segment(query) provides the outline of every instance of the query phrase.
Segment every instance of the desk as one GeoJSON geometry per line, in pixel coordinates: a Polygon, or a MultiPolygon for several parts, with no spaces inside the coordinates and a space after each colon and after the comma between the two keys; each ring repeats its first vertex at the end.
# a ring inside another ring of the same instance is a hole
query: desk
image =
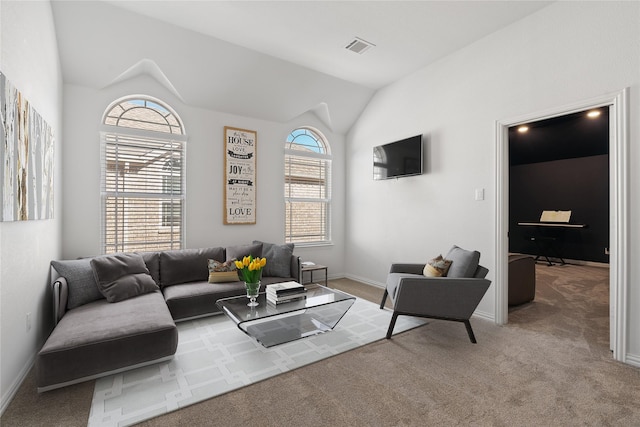
{"type": "Polygon", "coordinates": [[[545,258],[549,266],[553,265],[548,256],[559,258],[562,264],[565,264],[565,262],[556,246],[553,243],[557,240],[562,240],[562,232],[567,229],[582,229],[588,226],[585,224],[577,224],[550,222],[517,222],[518,226],[531,227],[535,227],[536,231],[536,236],[531,237],[530,239],[535,242],[538,248],[538,254],[535,259],[536,261],[541,257],[545,258]],[[551,230],[553,235],[544,235],[543,230],[551,230]]]}
{"type": "Polygon", "coordinates": [[[310,272],[310,282],[307,283],[312,283],[313,281],[313,272],[315,271],[324,270],[324,274],[325,286],[327,286],[328,276],[328,267],[323,265],[320,265],[315,264],[311,265],[303,265],[301,268],[301,272],[300,283],[305,284],[303,278],[305,272],[310,272]]]}

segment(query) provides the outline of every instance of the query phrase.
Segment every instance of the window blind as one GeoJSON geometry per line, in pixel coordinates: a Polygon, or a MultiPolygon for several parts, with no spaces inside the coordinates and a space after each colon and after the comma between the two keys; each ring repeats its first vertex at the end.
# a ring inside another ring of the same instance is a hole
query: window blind
{"type": "Polygon", "coordinates": [[[330,226],[329,222],[331,189],[330,174],[331,161],[322,155],[307,155],[303,156],[292,154],[285,154],[285,238],[287,242],[297,243],[330,242],[330,226]]]}
{"type": "Polygon", "coordinates": [[[176,249],[181,248],[183,239],[182,230],[185,194],[184,189],[184,142],[171,139],[114,132],[102,132],[102,185],[101,192],[103,207],[103,247],[104,253],[176,249]]]}

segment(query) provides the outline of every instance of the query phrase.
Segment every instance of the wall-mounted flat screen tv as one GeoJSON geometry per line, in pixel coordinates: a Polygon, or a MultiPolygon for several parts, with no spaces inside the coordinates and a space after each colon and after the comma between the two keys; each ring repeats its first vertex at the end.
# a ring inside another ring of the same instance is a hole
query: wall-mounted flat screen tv
{"type": "Polygon", "coordinates": [[[373,174],[374,180],[378,180],[410,176],[422,174],[423,168],[422,135],[418,135],[412,137],[386,144],[374,147],[373,152],[373,174]]]}

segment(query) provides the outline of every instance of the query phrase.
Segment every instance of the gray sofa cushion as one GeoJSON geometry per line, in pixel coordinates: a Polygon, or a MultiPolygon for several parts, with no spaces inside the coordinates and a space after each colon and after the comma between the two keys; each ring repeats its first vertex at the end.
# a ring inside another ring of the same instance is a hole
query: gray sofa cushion
{"type": "Polygon", "coordinates": [[[263,246],[262,243],[255,243],[251,244],[232,246],[226,248],[226,261],[236,259],[241,260],[245,257],[250,255],[254,258],[258,257],[262,257],[263,246]]]}
{"type": "Polygon", "coordinates": [[[160,275],[160,252],[141,252],[140,254],[143,258],[148,269],[150,274],[158,286],[161,286],[160,275]]]}
{"type": "MultiPolygon", "coordinates": [[[[245,284],[241,281],[221,283],[209,283],[204,281],[184,284],[179,284],[164,288],[163,289],[164,298],[174,320],[181,320],[199,316],[209,315],[220,312],[215,303],[218,299],[246,295],[245,284]]],[[[261,281],[261,292],[264,292],[266,285],[287,281],[287,278],[263,277],[261,281]]]]}
{"type": "Polygon", "coordinates": [[[105,298],[100,292],[94,277],[94,274],[90,264],[91,258],[85,258],[87,259],[51,261],[51,265],[61,276],[65,277],[68,285],[68,298],[66,306],[69,310],[94,301],[105,298]]]}
{"type": "Polygon", "coordinates": [[[162,287],[178,284],[199,281],[207,281],[209,273],[208,266],[208,259],[214,259],[219,260],[224,259],[224,248],[218,247],[213,248],[187,249],[166,251],[160,252],[160,278],[162,287]]]}
{"type": "Polygon", "coordinates": [[[460,278],[469,278],[474,277],[475,272],[479,264],[480,254],[478,251],[468,251],[454,245],[445,257],[445,259],[453,261],[447,273],[447,277],[460,278]]]}
{"type": "Polygon", "coordinates": [[[37,357],[37,386],[43,388],[173,355],[176,351],[178,339],[177,329],[160,292],[154,292],[112,304],[103,299],[89,303],[68,312],[53,331],[37,357]]]}
{"type": "Polygon", "coordinates": [[[242,295],[246,292],[244,283],[240,281],[221,283],[211,283],[205,282],[194,282],[186,284],[180,284],[164,288],[163,292],[165,300],[173,318],[178,320],[215,313],[219,311],[215,303],[218,299],[223,298],[242,295]]]}
{"type": "Polygon", "coordinates": [[[159,290],[159,288],[151,276],[143,258],[140,254],[130,253],[122,253],[113,255],[98,257],[91,260],[90,264],[93,270],[95,279],[99,290],[106,298],[108,302],[114,303],[140,295],[159,290]]]}
{"type": "Polygon", "coordinates": [[[290,243],[281,245],[257,241],[253,241],[254,244],[262,244],[262,257],[266,258],[267,262],[263,270],[262,276],[281,277],[287,277],[291,276],[291,258],[294,248],[294,244],[290,243]]]}

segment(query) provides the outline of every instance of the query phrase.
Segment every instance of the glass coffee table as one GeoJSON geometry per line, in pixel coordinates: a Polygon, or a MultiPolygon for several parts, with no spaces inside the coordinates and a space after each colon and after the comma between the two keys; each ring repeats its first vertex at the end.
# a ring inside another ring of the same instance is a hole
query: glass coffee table
{"type": "Polygon", "coordinates": [[[265,293],[260,293],[256,301],[260,304],[256,307],[247,307],[248,298],[244,296],[219,299],[216,304],[242,331],[259,342],[266,348],[332,330],[355,302],[355,297],[343,292],[316,284],[306,285],[306,299],[275,305],[267,302],[265,293]]]}

